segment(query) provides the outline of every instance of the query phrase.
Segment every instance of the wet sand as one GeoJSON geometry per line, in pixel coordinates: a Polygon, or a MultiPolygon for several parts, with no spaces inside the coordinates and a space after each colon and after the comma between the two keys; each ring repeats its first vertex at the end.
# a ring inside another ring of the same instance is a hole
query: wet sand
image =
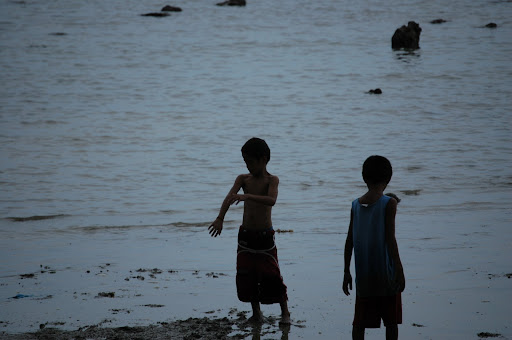
{"type": "MultiPolygon", "coordinates": [[[[36,292],[38,286],[49,284],[55,278],[62,283],[74,283],[74,287],[78,287],[77,275],[82,283],[82,291],[60,291],[64,295],[70,294],[71,299],[80,302],[63,301],[62,297],[50,295],[32,294],[28,295],[19,293],[9,298],[8,305],[25,304],[25,308],[20,311],[20,317],[28,316],[27,320],[6,321],[0,320],[0,338],[13,340],[44,339],[202,339],[243,339],[280,333],[280,338],[287,337],[291,327],[303,327],[300,321],[292,325],[280,325],[278,316],[266,315],[263,324],[254,324],[249,320],[250,314],[248,310],[239,310],[235,308],[211,310],[194,310],[193,314],[204,315],[203,317],[192,317],[182,320],[159,321],[144,325],[142,316],[147,316],[146,321],[159,319],[158,310],[165,310],[169,307],[179,314],[179,309],[187,304],[176,295],[171,301],[171,307],[164,304],[169,302],[168,298],[162,299],[160,303],[145,303],[145,294],[151,295],[151,291],[160,289],[160,285],[173,282],[184,282],[195,279],[205,284],[209,281],[232,276],[221,272],[215,272],[164,270],[157,268],[140,268],[128,271],[122,281],[123,288],[110,286],[111,282],[116,283],[120,274],[111,263],[105,263],[79,274],[68,268],[58,270],[41,264],[38,272],[20,274],[7,280],[27,291],[36,292]],[[91,321],[98,310],[98,306],[108,309],[101,322],[94,324],[83,324],[86,320],[91,321]],[[62,309],[67,310],[74,305],[81,305],[82,309],[71,313],[67,318],[52,317],[62,309]],[[47,314],[47,321],[38,324],[30,319],[30,310],[41,316],[47,314]],[[96,292],[85,287],[107,287],[112,290],[96,292]],[[35,330],[26,332],[10,332],[10,326],[19,331],[28,327],[35,330]],[[131,326],[118,326],[125,323],[131,326]],[[140,300],[139,304],[133,303],[140,300]]],[[[16,320],[10,315],[9,320],[16,320]]],[[[2,283],[3,287],[10,283],[2,283]]],[[[10,311],[15,313],[15,307],[10,311]]]]}
{"type": "MultiPolygon", "coordinates": [[[[201,318],[190,318],[186,320],[181,320],[168,323],[164,322],[155,325],[132,327],[122,327],[110,328],[99,325],[86,326],[74,331],[66,331],[51,327],[51,328],[41,325],[41,329],[37,332],[16,334],[15,335],[1,334],[2,339],[15,340],[48,339],[60,340],[75,339],[224,339],[228,338],[235,339],[243,339],[253,334],[255,329],[260,336],[261,327],[255,326],[248,323],[244,313],[236,313],[239,314],[237,318],[227,317],[221,319],[201,318]]],[[[280,326],[284,333],[289,326],[280,326]]]]}
{"type": "MultiPolygon", "coordinates": [[[[295,231],[276,234],[281,269],[288,292],[292,324],[287,330],[279,327],[280,305],[262,305],[262,311],[268,319],[260,328],[246,323],[251,311],[250,305],[241,302],[236,298],[235,271],[236,223],[227,224],[221,238],[211,239],[203,225],[193,228],[144,227],[80,230],[47,233],[38,231],[20,234],[20,239],[2,242],[2,256],[5,260],[0,279],[0,339],[91,339],[112,338],[141,339],[160,338],[193,339],[197,338],[282,339],[350,339],[355,291],[347,298],[341,290],[345,228],[333,232],[313,229],[305,231],[284,225],[282,229],[295,231]]],[[[403,297],[404,320],[399,330],[402,339],[445,339],[512,338],[510,303],[512,296],[512,268],[510,264],[510,248],[512,237],[508,232],[508,223],[485,224],[485,219],[466,211],[464,218],[440,211],[424,218],[399,217],[400,226],[408,226],[399,231],[398,241],[407,282],[403,297]]],[[[383,339],[383,328],[366,331],[366,339],[383,339]]]]}

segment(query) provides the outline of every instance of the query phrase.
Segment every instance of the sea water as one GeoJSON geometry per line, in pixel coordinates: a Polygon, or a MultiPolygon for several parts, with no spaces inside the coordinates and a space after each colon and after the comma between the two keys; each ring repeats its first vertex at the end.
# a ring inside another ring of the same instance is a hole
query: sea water
{"type": "MultiPolygon", "coordinates": [[[[191,0],[172,4],[184,10],[164,18],[144,17],[139,14],[158,11],[166,4],[147,1],[4,1],[0,2],[0,283],[0,319],[10,331],[26,330],[43,321],[39,310],[31,314],[22,303],[8,298],[24,292],[17,284],[18,275],[49,267],[75,274],[76,281],[42,284],[40,295],[65,296],[55,309],[69,314],[67,302],[83,281],[82,274],[89,268],[109,265],[120,277],[140,267],[223,273],[227,276],[193,285],[173,281],[151,296],[168,304],[166,312],[132,320],[141,324],[199,315],[203,310],[240,306],[235,297],[234,272],[236,231],[241,221],[242,205],[234,206],[227,214],[223,236],[210,240],[207,230],[237,174],[247,172],[239,149],[253,135],[266,139],[272,151],[268,171],[280,177],[279,196],[273,211],[274,228],[294,231],[277,235],[282,272],[289,289],[291,312],[306,328],[292,327],[290,336],[349,337],[354,301],[341,295],[344,241],[350,214],[350,202],[365,191],[360,165],[371,154],[382,154],[391,160],[395,171],[388,189],[402,198],[397,214],[397,237],[409,284],[404,295],[404,332],[468,337],[479,329],[511,335],[510,317],[502,298],[480,298],[489,276],[503,278],[510,269],[512,176],[512,3],[508,1],[274,1],[249,1],[246,7],[217,7],[214,2],[191,0]],[[419,51],[392,51],[391,37],[395,30],[413,19],[422,27],[419,51]],[[453,288],[461,313],[450,322],[441,317],[444,303],[453,288]],[[438,304],[429,301],[416,296],[439,296],[438,304]],[[429,23],[438,17],[448,21],[439,25],[429,23]],[[495,29],[483,27],[490,22],[498,23],[495,29]],[[367,93],[381,87],[382,95],[367,93]],[[170,306],[178,298],[181,308],[170,306]],[[469,298],[460,291],[472,291],[469,298]]],[[[497,279],[492,293],[510,299],[510,281],[497,279]]],[[[59,311],[44,311],[47,321],[58,317],[59,311]]],[[[98,323],[92,315],[80,319],[98,323]]],[[[81,322],[67,322],[68,327],[80,326],[81,322]]]]}

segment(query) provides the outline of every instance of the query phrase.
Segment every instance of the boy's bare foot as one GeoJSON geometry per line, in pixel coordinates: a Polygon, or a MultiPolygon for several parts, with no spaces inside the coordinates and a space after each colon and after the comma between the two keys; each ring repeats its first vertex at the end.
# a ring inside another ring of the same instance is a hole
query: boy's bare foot
{"type": "Polygon", "coordinates": [[[260,325],[264,323],[265,319],[262,313],[261,312],[259,313],[255,313],[246,321],[249,323],[257,325],[260,325]]]}
{"type": "Polygon", "coordinates": [[[290,313],[284,313],[283,315],[282,313],[281,321],[280,319],[279,324],[283,325],[287,325],[291,324],[290,317],[290,313]]]}
{"type": "Polygon", "coordinates": [[[260,324],[260,325],[264,323],[264,318],[260,308],[260,303],[258,302],[251,302],[251,303],[253,314],[248,320],[249,323],[254,324],[260,324]]]}
{"type": "Polygon", "coordinates": [[[281,319],[279,323],[281,325],[288,325],[291,323],[290,320],[290,313],[288,307],[287,301],[285,300],[280,303],[281,311],[281,319]]]}

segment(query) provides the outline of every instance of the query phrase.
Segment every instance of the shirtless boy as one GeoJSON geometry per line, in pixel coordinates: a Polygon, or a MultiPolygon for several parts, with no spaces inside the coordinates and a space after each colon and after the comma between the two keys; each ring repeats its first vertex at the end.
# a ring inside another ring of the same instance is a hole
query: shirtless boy
{"type": "Polygon", "coordinates": [[[243,221],[238,234],[237,265],[236,281],[238,298],[243,302],[250,302],[253,310],[253,316],[249,320],[261,324],[264,320],[260,307],[260,303],[267,304],[280,303],[282,314],[280,324],[290,324],[290,315],[287,304],[287,288],[284,283],[280,272],[274,238],[274,233],[271,215],[272,208],[277,201],[279,178],[267,172],[266,166],[270,159],[270,149],[264,140],[257,138],[251,138],[241,149],[243,158],[249,171],[249,174],[242,174],[237,177],[232,188],[224,199],[218,216],[208,229],[211,236],[216,237],[222,233],[224,218],[230,206],[234,203],[244,202],[243,221]],[[244,194],[237,194],[241,188],[244,194]]]}

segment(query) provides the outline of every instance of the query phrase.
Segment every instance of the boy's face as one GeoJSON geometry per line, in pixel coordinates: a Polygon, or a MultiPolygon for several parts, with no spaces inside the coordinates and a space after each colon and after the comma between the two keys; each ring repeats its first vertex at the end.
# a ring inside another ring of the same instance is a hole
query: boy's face
{"type": "Polygon", "coordinates": [[[247,156],[249,155],[243,154],[243,158],[246,164],[247,168],[252,175],[258,175],[262,174],[266,167],[267,162],[265,157],[258,158],[247,156]]]}

